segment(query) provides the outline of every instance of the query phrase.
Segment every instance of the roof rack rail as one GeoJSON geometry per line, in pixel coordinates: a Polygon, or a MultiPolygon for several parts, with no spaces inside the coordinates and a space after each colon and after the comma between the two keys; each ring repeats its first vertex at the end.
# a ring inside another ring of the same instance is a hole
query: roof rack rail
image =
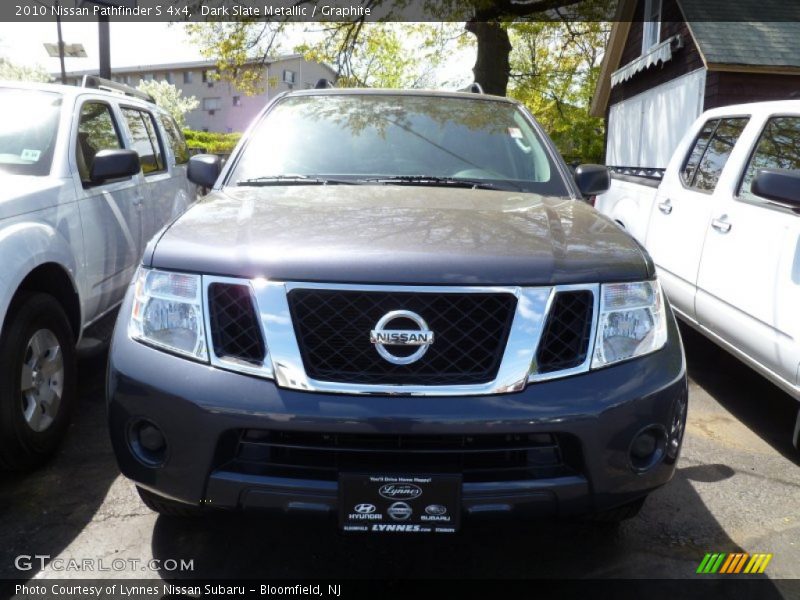
{"type": "Polygon", "coordinates": [[[116,82],[93,75],[84,75],[82,82],[82,87],[87,88],[101,89],[107,91],[115,92],[134,97],[150,102],[155,103],[154,99],[151,95],[130,86],[116,82]]]}
{"type": "Polygon", "coordinates": [[[480,84],[476,82],[473,82],[465,87],[457,90],[461,92],[466,92],[480,94],[484,94],[484,90],[480,84]]]}
{"type": "Polygon", "coordinates": [[[325,78],[321,78],[317,80],[314,86],[315,89],[327,89],[335,87],[332,82],[325,78]]]}

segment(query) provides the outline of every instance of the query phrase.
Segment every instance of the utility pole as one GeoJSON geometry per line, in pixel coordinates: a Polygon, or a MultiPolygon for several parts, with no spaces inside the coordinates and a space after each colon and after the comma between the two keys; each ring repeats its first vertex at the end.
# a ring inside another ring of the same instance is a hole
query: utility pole
{"type": "Polygon", "coordinates": [[[110,51],[109,19],[108,16],[99,16],[98,21],[99,64],[99,76],[102,78],[111,79],[110,51]]]}
{"type": "Polygon", "coordinates": [[[67,85],[66,77],[64,53],[64,45],[62,33],[60,14],[58,10],[60,4],[59,0],[55,0],[56,16],[58,43],[58,52],[60,64],[61,82],[62,84],[67,85]]]}

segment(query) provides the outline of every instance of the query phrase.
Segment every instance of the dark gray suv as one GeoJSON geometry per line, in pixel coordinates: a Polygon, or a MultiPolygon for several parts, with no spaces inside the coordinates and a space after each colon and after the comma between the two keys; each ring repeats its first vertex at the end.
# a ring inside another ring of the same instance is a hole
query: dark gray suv
{"type": "Polygon", "coordinates": [[[122,472],[136,483],[147,506],[166,514],[197,514],[212,508],[259,508],[334,515],[346,531],[453,532],[468,518],[484,514],[541,515],[587,514],[614,521],[636,514],[647,494],[672,478],[681,443],[687,408],[686,369],[678,330],[648,255],[636,241],[582,199],[609,186],[606,169],[588,164],[571,173],[526,108],[508,99],[473,93],[314,89],[285,94],[267,106],[222,170],[216,157],[196,156],[190,161],[189,178],[213,191],[152,240],[120,312],[110,357],[108,403],[113,444],[122,472]]]}

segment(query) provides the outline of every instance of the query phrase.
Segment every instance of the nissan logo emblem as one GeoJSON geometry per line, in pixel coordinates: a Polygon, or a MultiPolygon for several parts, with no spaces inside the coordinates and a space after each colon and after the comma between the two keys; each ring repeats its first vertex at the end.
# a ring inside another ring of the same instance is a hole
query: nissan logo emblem
{"type": "Polygon", "coordinates": [[[405,310],[396,310],[388,313],[381,318],[370,333],[370,341],[375,347],[380,356],[389,362],[396,365],[407,365],[418,361],[425,353],[434,340],[434,333],[430,331],[426,322],[421,316],[413,312],[405,310]],[[391,353],[387,350],[387,346],[416,346],[418,350],[407,356],[398,356],[391,353]],[[394,329],[386,327],[393,321],[400,319],[411,320],[419,329],[394,329]]]}
{"type": "Polygon", "coordinates": [[[405,502],[395,502],[387,508],[387,513],[394,521],[403,521],[408,519],[412,514],[412,510],[409,504],[405,502]]]}

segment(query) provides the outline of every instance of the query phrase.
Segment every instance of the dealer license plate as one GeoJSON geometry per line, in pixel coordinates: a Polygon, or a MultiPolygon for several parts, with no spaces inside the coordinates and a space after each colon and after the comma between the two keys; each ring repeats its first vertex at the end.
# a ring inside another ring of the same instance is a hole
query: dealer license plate
{"type": "Polygon", "coordinates": [[[404,533],[453,533],[457,531],[460,523],[461,495],[461,476],[448,474],[416,475],[341,473],[339,479],[340,528],[348,532],[404,533]]]}

